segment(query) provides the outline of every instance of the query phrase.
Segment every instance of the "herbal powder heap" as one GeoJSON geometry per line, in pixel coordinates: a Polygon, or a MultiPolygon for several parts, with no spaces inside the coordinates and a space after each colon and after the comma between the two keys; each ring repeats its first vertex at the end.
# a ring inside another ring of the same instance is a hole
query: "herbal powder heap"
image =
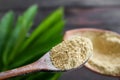
{"type": "Polygon", "coordinates": [[[50,57],[54,66],[57,68],[61,69],[62,70],[66,70],[79,67],[82,63],[84,63],[85,60],[89,57],[93,50],[92,44],[90,40],[88,38],[77,36],[75,36],[69,39],[64,41],[51,49],[50,57]]]}
{"type": "Polygon", "coordinates": [[[93,55],[90,59],[86,65],[88,67],[100,73],[110,75],[116,76],[120,76],[120,36],[118,34],[111,32],[98,32],[86,31],[88,32],[84,32],[81,36],[87,37],[88,38],[92,41],[93,45],[93,55]]]}

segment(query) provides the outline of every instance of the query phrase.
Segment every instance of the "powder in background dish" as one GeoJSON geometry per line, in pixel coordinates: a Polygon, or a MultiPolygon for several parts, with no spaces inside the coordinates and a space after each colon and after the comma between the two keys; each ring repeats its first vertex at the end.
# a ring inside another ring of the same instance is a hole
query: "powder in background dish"
{"type": "Polygon", "coordinates": [[[88,31],[81,33],[81,35],[88,38],[92,41],[93,45],[93,55],[91,59],[90,57],[90,59],[86,65],[88,67],[100,73],[110,75],[116,76],[120,76],[120,36],[118,34],[111,32],[101,32],[88,31]]]}
{"type": "Polygon", "coordinates": [[[90,56],[91,53],[92,55],[93,47],[91,42],[88,38],[77,36],[73,36],[75,37],[71,37],[70,39],[64,41],[56,46],[52,48],[50,56],[51,56],[51,59],[54,66],[60,69],[65,70],[66,70],[79,67],[80,65],[84,63],[86,59],[90,56]]]}

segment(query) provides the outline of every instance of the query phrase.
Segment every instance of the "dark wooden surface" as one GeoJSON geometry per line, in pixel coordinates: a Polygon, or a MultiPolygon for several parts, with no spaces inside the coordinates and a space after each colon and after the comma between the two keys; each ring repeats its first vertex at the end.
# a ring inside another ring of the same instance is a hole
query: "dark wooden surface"
{"type": "Polygon", "coordinates": [[[80,8],[74,8],[66,9],[66,14],[68,22],[68,26],[70,26],[66,28],[68,29],[79,28],[87,27],[98,28],[110,30],[115,31],[120,33],[120,21],[119,23],[120,19],[120,8],[118,7],[105,7],[103,8],[84,8],[86,9],[80,8]]]}
{"type": "Polygon", "coordinates": [[[99,7],[114,6],[119,6],[120,4],[120,0],[0,0],[0,10],[5,9],[3,10],[12,9],[24,9],[33,4],[37,4],[40,6],[38,7],[44,8],[60,6],[62,5],[63,6],[68,6],[70,7],[73,6],[71,7],[76,6],[80,6],[80,7],[82,6],[87,7],[87,6],[91,7],[89,6],[94,7],[99,7]]]}
{"type": "MultiPolygon", "coordinates": [[[[19,15],[31,5],[34,4],[38,4],[39,6],[39,11],[36,18],[35,19],[35,23],[33,28],[34,28],[48,15],[55,9],[59,7],[60,6],[64,6],[65,8],[65,19],[67,20],[67,24],[66,24],[64,32],[65,31],[70,29],[79,28],[89,27],[96,28],[100,28],[115,31],[120,33],[120,0],[0,0],[0,19],[7,11],[12,10],[15,12],[16,16],[19,15]]],[[[118,78],[116,78],[100,75],[93,72],[89,70],[84,67],[83,68],[76,70],[64,73],[60,79],[61,80],[118,80],[118,78]]]]}
{"type": "Polygon", "coordinates": [[[120,80],[117,78],[105,76],[98,74],[95,73],[89,70],[85,67],[81,67],[83,68],[79,69],[62,74],[64,75],[59,79],[62,80],[120,80]]]}

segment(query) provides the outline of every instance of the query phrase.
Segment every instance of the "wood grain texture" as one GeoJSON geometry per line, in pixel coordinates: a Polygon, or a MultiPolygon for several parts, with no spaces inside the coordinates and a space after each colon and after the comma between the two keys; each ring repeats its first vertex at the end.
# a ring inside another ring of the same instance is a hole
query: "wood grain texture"
{"type": "Polygon", "coordinates": [[[59,6],[66,6],[70,7],[77,6],[82,7],[80,6],[85,7],[91,7],[89,6],[93,7],[97,7],[110,6],[120,6],[120,0],[46,0],[48,1],[44,0],[0,0],[0,10],[8,10],[12,9],[19,10],[23,10],[27,8],[29,6],[33,4],[38,4],[40,8],[47,8],[59,6]]]}
{"type": "Polygon", "coordinates": [[[68,25],[70,25],[67,29],[77,28],[88,27],[96,28],[100,28],[108,30],[112,30],[120,33],[120,21],[119,23],[120,19],[120,8],[116,8],[112,7],[114,8],[93,8],[89,9],[75,8],[67,9],[66,11],[68,23],[68,25]],[[71,27],[74,26],[76,27],[71,27]]]}
{"type": "MultiPolygon", "coordinates": [[[[72,7],[74,8],[65,8],[65,19],[67,19],[67,24],[65,28],[65,30],[77,28],[82,28],[86,27],[99,28],[103,29],[112,30],[120,33],[120,8],[118,7],[110,7],[96,8],[98,7],[90,8],[76,8],[72,7]]],[[[34,21],[33,29],[34,28],[38,26],[36,25],[40,25],[38,24],[42,22],[40,21],[43,21],[51,12],[55,10],[56,9],[47,8],[49,9],[39,9],[39,10],[34,21]]],[[[17,16],[23,13],[23,11],[14,10],[16,16],[17,16]]],[[[0,14],[0,18],[8,11],[2,12],[1,10],[0,14]]]]}
{"type": "Polygon", "coordinates": [[[81,67],[83,68],[72,71],[64,73],[60,79],[61,80],[119,80],[119,78],[111,77],[106,76],[97,74],[91,71],[85,67],[81,67]]]}

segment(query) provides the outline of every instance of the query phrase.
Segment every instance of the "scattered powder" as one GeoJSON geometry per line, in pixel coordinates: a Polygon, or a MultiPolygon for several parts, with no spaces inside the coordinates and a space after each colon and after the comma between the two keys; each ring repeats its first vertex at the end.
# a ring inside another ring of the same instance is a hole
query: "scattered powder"
{"type": "Polygon", "coordinates": [[[86,65],[87,66],[92,69],[100,73],[110,75],[116,76],[120,76],[120,36],[118,34],[111,32],[90,32],[92,31],[88,32],[90,31],[86,32],[82,34],[81,35],[85,37],[85,36],[90,39],[91,39],[91,40],[93,44],[93,55],[91,59],[90,59],[86,65]]]}
{"type": "Polygon", "coordinates": [[[56,46],[52,48],[50,56],[51,56],[51,58],[53,65],[57,68],[64,70],[66,70],[79,67],[82,63],[84,63],[87,58],[89,57],[93,50],[93,47],[91,42],[88,38],[77,36],[75,36],[69,39],[64,41],[56,46]]]}

